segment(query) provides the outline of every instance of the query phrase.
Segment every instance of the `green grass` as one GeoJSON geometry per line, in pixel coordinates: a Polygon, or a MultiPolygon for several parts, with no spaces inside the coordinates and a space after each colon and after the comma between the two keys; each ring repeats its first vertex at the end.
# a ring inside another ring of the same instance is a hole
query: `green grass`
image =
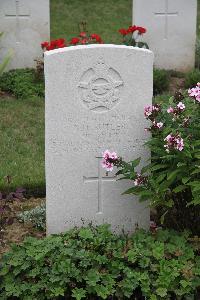
{"type": "MultiPolygon", "coordinates": [[[[9,188],[12,189],[18,186],[23,186],[37,194],[44,193],[45,189],[44,162],[44,102],[42,99],[22,100],[13,100],[9,101],[0,99],[0,113],[1,117],[0,126],[0,190],[7,188],[5,176],[11,176],[12,180],[9,188]]],[[[132,14],[132,0],[51,0],[51,39],[63,37],[68,40],[79,33],[78,24],[84,21],[88,24],[87,28],[90,33],[97,33],[101,35],[105,43],[121,43],[121,37],[118,33],[119,27],[125,27],[131,24],[132,14]]],[[[198,12],[198,33],[200,37],[200,0],[198,0],[199,7],[198,12]]],[[[157,97],[157,101],[163,101],[166,96],[157,97]]]]}
{"type": "Polygon", "coordinates": [[[44,167],[44,100],[38,98],[30,100],[25,99],[23,100],[0,100],[0,114],[1,118],[0,127],[0,141],[1,145],[0,150],[0,190],[10,189],[11,190],[17,187],[22,186],[34,191],[35,194],[43,194],[45,190],[44,167]],[[11,184],[8,186],[5,179],[6,176],[11,176],[11,184]]]}
{"type": "Polygon", "coordinates": [[[87,29],[89,33],[96,33],[101,35],[105,43],[121,43],[121,37],[119,33],[118,34],[118,29],[122,27],[131,25],[132,19],[132,0],[51,0],[51,39],[62,37],[68,40],[73,36],[79,35],[79,25],[82,21],[87,23],[87,29]]]}
{"type": "MultiPolygon", "coordinates": [[[[132,21],[132,0],[51,0],[51,39],[62,37],[68,40],[73,36],[76,36],[79,32],[79,24],[82,22],[86,22],[88,31],[97,33],[101,35],[105,43],[121,43],[121,38],[118,32],[118,28],[129,26],[132,21]]],[[[200,0],[198,0],[198,11],[197,34],[200,38],[200,0]]]]}

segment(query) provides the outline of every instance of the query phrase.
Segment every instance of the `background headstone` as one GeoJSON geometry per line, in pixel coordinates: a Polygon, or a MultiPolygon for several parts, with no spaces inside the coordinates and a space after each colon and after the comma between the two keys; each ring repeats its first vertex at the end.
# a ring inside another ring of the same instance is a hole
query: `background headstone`
{"type": "Polygon", "coordinates": [[[149,211],[147,203],[140,204],[134,196],[123,196],[120,194],[130,186],[130,182],[120,181],[116,182],[113,171],[108,177],[100,165],[100,158],[104,150],[117,151],[124,159],[129,160],[139,157],[148,158],[150,153],[142,145],[149,136],[144,130],[146,125],[143,113],[145,103],[151,103],[152,95],[152,84],[153,55],[151,51],[132,47],[113,45],[91,45],[87,46],[76,46],[45,52],[46,109],[46,179],[47,213],[47,233],[56,233],[72,227],[90,223],[96,224],[107,223],[111,224],[113,230],[120,231],[123,227],[125,231],[134,230],[137,222],[139,226],[149,228],[149,211]]]}
{"type": "Polygon", "coordinates": [[[7,52],[12,49],[13,51],[13,56],[8,66],[9,69],[21,68],[30,67],[34,67],[35,65],[34,59],[41,58],[42,56],[42,50],[40,45],[42,41],[49,40],[50,35],[49,8],[49,0],[36,0],[32,1],[28,0],[0,0],[0,31],[4,33],[3,38],[0,39],[0,62],[7,52]]]}
{"type": "Polygon", "coordinates": [[[181,71],[188,71],[194,68],[195,58],[196,27],[197,13],[197,0],[133,0],[133,23],[139,26],[143,26],[147,28],[147,32],[144,36],[144,40],[148,43],[149,47],[155,54],[155,65],[157,68],[170,69],[181,71]]]}

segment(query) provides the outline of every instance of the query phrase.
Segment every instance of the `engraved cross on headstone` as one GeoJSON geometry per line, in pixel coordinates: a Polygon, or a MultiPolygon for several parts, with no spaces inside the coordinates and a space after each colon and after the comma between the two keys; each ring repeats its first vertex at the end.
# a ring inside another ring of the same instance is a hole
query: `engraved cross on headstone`
{"type": "Polygon", "coordinates": [[[100,159],[102,158],[98,158],[98,177],[89,177],[83,176],[83,179],[84,183],[98,182],[98,207],[97,212],[98,214],[102,214],[103,212],[103,206],[102,191],[102,187],[104,182],[112,182],[116,181],[116,176],[110,177],[106,176],[102,176],[102,167],[100,165],[100,159]]]}
{"type": "Polygon", "coordinates": [[[16,35],[16,43],[19,43],[20,41],[20,21],[21,17],[23,19],[25,18],[26,19],[30,17],[30,14],[26,13],[21,13],[20,8],[20,0],[16,0],[15,3],[15,13],[5,13],[5,17],[10,18],[15,18],[16,20],[16,25],[15,29],[16,35]]]}
{"type": "Polygon", "coordinates": [[[164,17],[165,19],[164,18],[165,24],[165,28],[164,39],[167,39],[168,37],[168,33],[169,21],[169,17],[176,17],[178,16],[178,12],[169,12],[169,3],[168,1],[170,0],[165,0],[165,12],[155,12],[154,15],[160,17],[164,17]]]}

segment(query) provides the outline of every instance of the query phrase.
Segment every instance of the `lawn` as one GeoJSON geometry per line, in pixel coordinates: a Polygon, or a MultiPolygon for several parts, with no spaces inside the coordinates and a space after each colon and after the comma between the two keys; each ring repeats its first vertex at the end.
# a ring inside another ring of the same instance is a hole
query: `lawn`
{"type": "Polygon", "coordinates": [[[44,168],[44,99],[27,99],[21,100],[10,99],[0,100],[0,113],[1,117],[0,128],[0,138],[1,142],[0,153],[0,190],[10,189],[11,190],[17,187],[22,186],[26,187],[30,191],[34,190],[34,194],[44,194],[45,189],[44,168]]]}
{"type": "MultiPolygon", "coordinates": [[[[0,139],[1,143],[0,152],[0,190],[11,189],[20,186],[24,186],[30,191],[36,194],[45,194],[44,157],[44,99],[31,99],[16,100],[0,99],[0,112],[1,116],[0,129],[0,139]],[[8,186],[7,179],[11,178],[11,182],[8,186]]],[[[51,39],[63,37],[68,40],[73,36],[77,35],[79,31],[78,26],[81,22],[87,22],[87,28],[89,32],[100,34],[106,43],[121,43],[121,38],[117,31],[121,27],[125,27],[131,24],[132,12],[132,0],[55,0],[51,0],[51,39]]],[[[198,26],[198,33],[200,33],[200,24],[198,26]]],[[[198,14],[200,23],[200,8],[198,14]]],[[[200,7],[200,0],[198,2],[200,7]]]]}
{"type": "MultiPolygon", "coordinates": [[[[86,22],[88,31],[92,33],[93,32],[101,34],[105,43],[121,43],[121,38],[118,33],[118,29],[130,25],[132,21],[132,0],[72,0],[51,0],[51,39],[62,37],[68,40],[73,36],[77,35],[79,31],[79,24],[82,22],[86,22]]],[[[198,16],[197,33],[200,37],[200,0],[198,0],[198,16]]]]}
{"type": "Polygon", "coordinates": [[[79,33],[79,24],[82,22],[86,22],[88,32],[93,33],[97,33],[101,35],[105,43],[121,43],[121,37],[118,32],[118,29],[122,27],[131,25],[132,19],[132,0],[73,0],[51,0],[51,37],[54,38],[62,37],[68,40],[79,33]]]}

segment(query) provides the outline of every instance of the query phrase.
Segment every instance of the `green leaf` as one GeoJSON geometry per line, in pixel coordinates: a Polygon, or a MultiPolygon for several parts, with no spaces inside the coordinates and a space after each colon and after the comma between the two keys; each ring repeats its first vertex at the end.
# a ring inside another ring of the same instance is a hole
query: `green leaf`
{"type": "Polygon", "coordinates": [[[200,205],[200,197],[195,198],[193,201],[192,201],[187,204],[187,208],[188,207],[192,205],[196,206],[197,204],[197,206],[200,205]]]}
{"type": "Polygon", "coordinates": [[[92,239],[93,238],[93,234],[91,229],[89,228],[81,228],[81,229],[79,233],[79,237],[83,238],[84,239],[92,239]]]}
{"type": "Polygon", "coordinates": [[[135,194],[137,190],[135,186],[130,188],[129,189],[122,193],[122,195],[129,194],[135,194]]]}
{"type": "Polygon", "coordinates": [[[168,210],[164,212],[164,215],[163,213],[160,219],[161,224],[163,224],[165,219],[165,217],[168,212],[168,210]]]}
{"type": "Polygon", "coordinates": [[[174,193],[178,193],[188,188],[186,185],[180,185],[175,188],[173,190],[174,193]]]}
{"type": "Polygon", "coordinates": [[[200,181],[193,181],[188,183],[186,183],[190,186],[194,186],[195,187],[200,185],[200,181]]]}
{"type": "Polygon", "coordinates": [[[86,291],[82,288],[76,288],[72,290],[72,297],[76,299],[76,300],[80,300],[84,298],[86,298],[86,291]]]}
{"type": "Polygon", "coordinates": [[[178,168],[184,166],[188,165],[185,163],[179,162],[177,165],[178,168]]]}
{"type": "Polygon", "coordinates": [[[157,295],[158,295],[163,298],[164,297],[168,296],[167,295],[167,289],[165,288],[158,288],[156,291],[157,295]]]}
{"type": "Polygon", "coordinates": [[[157,296],[152,294],[150,297],[150,300],[157,300],[158,299],[157,296]]]}
{"type": "Polygon", "coordinates": [[[158,182],[158,184],[162,182],[166,177],[166,174],[161,174],[157,177],[156,182],[157,184],[158,182]]]}
{"type": "Polygon", "coordinates": [[[140,157],[136,159],[135,160],[130,162],[132,167],[134,167],[138,166],[141,160],[141,157],[140,157]]]}
{"type": "Polygon", "coordinates": [[[168,165],[166,164],[162,165],[164,164],[158,164],[150,168],[151,171],[156,171],[162,169],[164,169],[168,167],[168,165]]]}
{"type": "Polygon", "coordinates": [[[192,178],[190,177],[183,177],[182,179],[182,183],[185,184],[192,178]]]}
{"type": "Polygon", "coordinates": [[[189,281],[184,280],[180,280],[180,283],[185,289],[186,287],[191,285],[191,282],[189,281]]]}
{"type": "Polygon", "coordinates": [[[181,170],[177,169],[173,171],[168,173],[167,175],[167,179],[170,180],[175,180],[177,176],[178,173],[180,173],[180,171],[181,170]]]}
{"type": "Polygon", "coordinates": [[[96,284],[100,279],[100,277],[97,270],[95,269],[90,269],[87,274],[86,277],[87,284],[90,286],[95,286],[96,284]]]}
{"type": "Polygon", "coordinates": [[[194,175],[200,173],[200,167],[198,165],[198,169],[197,169],[192,172],[191,171],[191,175],[194,175]]]}

